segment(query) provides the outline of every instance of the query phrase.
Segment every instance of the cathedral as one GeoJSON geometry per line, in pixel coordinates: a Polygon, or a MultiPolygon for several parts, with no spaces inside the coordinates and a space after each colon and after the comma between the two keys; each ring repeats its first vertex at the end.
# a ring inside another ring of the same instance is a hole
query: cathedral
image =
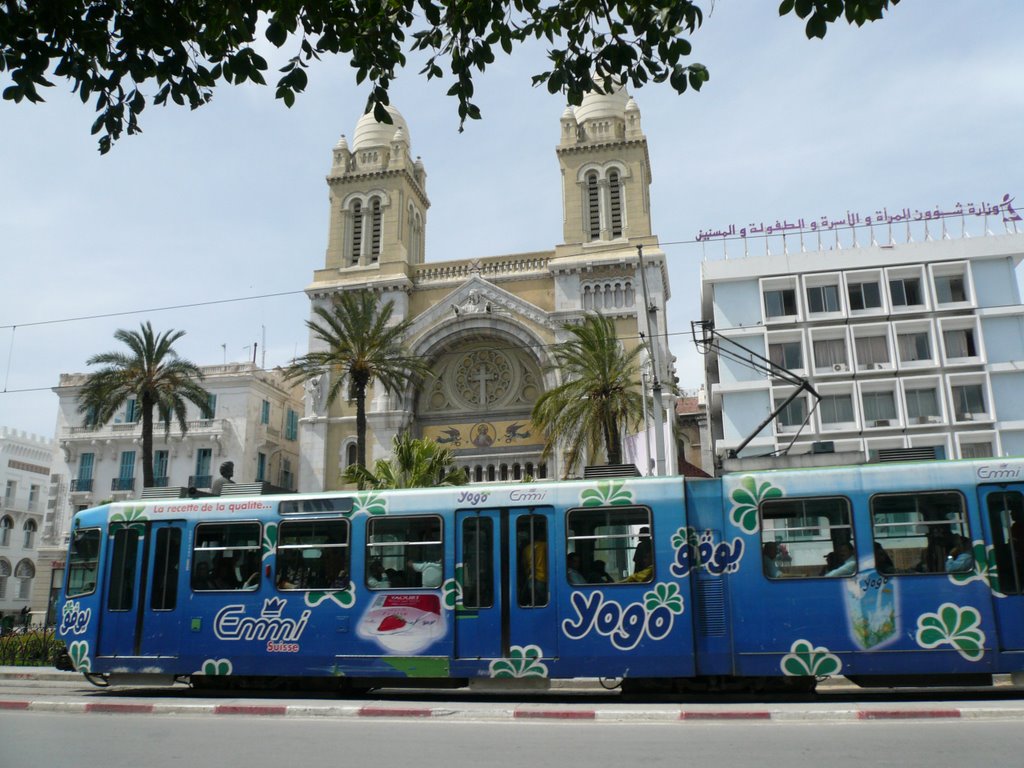
{"type": "MultiPolygon", "coordinates": [[[[432,375],[421,381],[410,381],[404,391],[388,393],[378,382],[367,396],[367,464],[389,455],[393,437],[404,430],[447,446],[474,483],[577,476],[583,468],[563,466],[560,450],[542,458],[544,437],[529,419],[534,403],[544,391],[560,383],[560,373],[553,365],[551,347],[567,338],[564,328],[593,311],[614,319],[620,340],[630,349],[648,334],[641,263],[645,273],[651,330],[659,348],[645,369],[671,385],[673,370],[664,324],[669,288],[664,254],[652,232],[650,208],[651,167],[638,105],[623,89],[608,95],[589,94],[579,107],[564,110],[556,153],[562,176],[563,241],[547,251],[440,262],[425,260],[425,234],[429,204],[425,163],[411,153],[411,130],[399,110],[389,107],[392,124],[377,123],[371,112],[359,118],[350,145],[343,136],[334,148],[328,180],[330,206],[326,259],[306,290],[313,306],[329,307],[333,297],[345,291],[368,289],[394,306],[393,318],[412,321],[404,342],[408,351],[428,362],[432,375]]],[[[326,380],[307,385],[300,443],[299,491],[343,488],[343,469],[355,461],[356,407],[341,397],[328,406],[326,380]]],[[[639,465],[651,465],[650,428],[627,438],[627,455],[639,465]]],[[[666,467],[676,467],[674,440],[666,439],[666,467]]],[[[670,421],[674,399],[665,387],[662,411],[670,421]]]]}

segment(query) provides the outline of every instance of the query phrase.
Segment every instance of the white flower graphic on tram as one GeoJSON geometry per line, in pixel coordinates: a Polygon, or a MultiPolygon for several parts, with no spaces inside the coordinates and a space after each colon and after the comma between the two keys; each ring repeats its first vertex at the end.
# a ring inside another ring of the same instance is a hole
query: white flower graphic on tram
{"type": "Polygon", "coordinates": [[[530,645],[524,646],[511,646],[509,658],[492,661],[489,666],[489,673],[491,678],[545,678],[549,675],[547,666],[539,660],[543,657],[542,649],[537,645],[530,645]]]}
{"type": "Polygon", "coordinates": [[[807,639],[798,639],[792,644],[790,652],[783,657],[780,663],[781,670],[787,676],[813,676],[818,677],[839,674],[842,668],[841,659],[823,646],[816,647],[807,639]]]}
{"type": "Polygon", "coordinates": [[[980,626],[981,616],[978,610],[970,606],[961,607],[949,602],[942,604],[936,612],[919,615],[916,641],[921,648],[932,649],[944,644],[950,644],[967,661],[978,661],[985,655],[984,645],[986,637],[980,626]]]}
{"type": "Polygon", "coordinates": [[[76,670],[83,673],[91,673],[91,660],[89,656],[89,644],[85,641],[75,641],[70,644],[68,651],[70,657],[73,665],[76,670]]]}
{"type": "Polygon", "coordinates": [[[233,672],[233,666],[231,660],[226,658],[219,659],[210,659],[204,660],[198,674],[210,676],[230,676],[233,672]]]}

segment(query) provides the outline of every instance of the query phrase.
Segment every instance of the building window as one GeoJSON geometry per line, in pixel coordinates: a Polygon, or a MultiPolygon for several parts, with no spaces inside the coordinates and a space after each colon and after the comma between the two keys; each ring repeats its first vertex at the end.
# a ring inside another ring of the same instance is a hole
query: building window
{"type": "Polygon", "coordinates": [[[270,419],[271,403],[267,400],[263,400],[261,406],[260,419],[260,423],[264,425],[269,425],[270,419]]]}
{"type": "Polygon", "coordinates": [[[927,332],[900,333],[897,337],[897,343],[901,362],[928,361],[932,359],[929,336],[927,332]]]}
{"type": "Polygon", "coordinates": [[[212,483],[211,471],[212,449],[206,448],[199,448],[196,453],[195,475],[190,485],[202,488],[210,488],[212,483]]]}
{"type": "Polygon", "coordinates": [[[785,289],[767,290],[764,294],[766,316],[770,318],[796,315],[797,311],[796,305],[795,290],[791,288],[785,289]]]}
{"type": "Polygon", "coordinates": [[[897,278],[889,281],[891,300],[892,306],[915,306],[923,304],[920,279],[916,278],[897,278]]]}
{"type": "Polygon", "coordinates": [[[211,419],[216,415],[217,395],[215,394],[209,394],[207,401],[207,412],[201,416],[204,418],[211,419]]]}
{"type": "Polygon", "coordinates": [[[821,286],[811,286],[807,288],[808,308],[811,313],[837,312],[841,309],[839,301],[838,285],[823,285],[821,286]]]}
{"type": "Polygon", "coordinates": [[[598,240],[600,236],[600,194],[598,180],[598,176],[596,172],[587,173],[586,180],[587,212],[587,217],[588,233],[590,240],[598,240]]]}
{"type": "Polygon", "coordinates": [[[830,424],[854,422],[854,415],[852,399],[851,394],[840,394],[838,395],[822,395],[818,407],[823,424],[830,424]]]}
{"type": "MultiPolygon", "coordinates": [[[[965,459],[982,458],[990,458],[995,456],[994,452],[992,442],[972,442],[970,443],[962,443],[960,447],[961,458],[965,459]]],[[[1020,556],[1024,556],[1024,552],[1022,552],[1020,556]]],[[[1024,566],[1024,561],[1021,565],[1024,566]]]]}
{"type": "Polygon", "coordinates": [[[974,331],[970,328],[949,330],[943,332],[944,345],[947,358],[967,358],[976,357],[978,353],[975,342],[974,331]]]}
{"type": "Polygon", "coordinates": [[[139,421],[141,414],[137,399],[133,398],[129,398],[126,403],[125,416],[125,423],[134,423],[139,421]]]}
{"type": "Polygon", "coordinates": [[[343,590],[349,588],[349,522],[345,520],[312,520],[308,521],[285,521],[279,525],[276,565],[276,585],[279,590],[343,590]]]}
{"type": "Polygon", "coordinates": [[[31,596],[31,590],[32,582],[35,577],[35,567],[31,561],[25,559],[20,562],[15,570],[15,578],[19,579],[18,590],[18,600],[28,600],[31,596]]]}
{"type": "Polygon", "coordinates": [[[287,458],[282,459],[280,474],[280,486],[287,490],[294,490],[294,478],[291,467],[291,461],[287,458]]]}
{"type": "Polygon", "coordinates": [[[113,482],[112,490],[117,491],[130,491],[134,489],[134,473],[136,457],[136,451],[122,451],[120,459],[119,472],[118,476],[113,482]]]}
{"type": "Polygon", "coordinates": [[[0,558],[0,600],[6,597],[7,582],[12,572],[10,564],[5,558],[0,558]]]}
{"type": "Polygon", "coordinates": [[[862,393],[862,403],[865,422],[869,425],[880,426],[887,426],[887,424],[881,424],[878,422],[888,422],[897,418],[896,406],[893,392],[889,391],[862,393]]]}
{"type": "Polygon", "coordinates": [[[774,365],[790,370],[803,368],[802,351],[802,344],[798,341],[788,341],[769,344],[769,358],[774,365]]]}
{"type": "Polygon", "coordinates": [[[77,478],[79,487],[72,490],[86,491],[90,491],[92,483],[93,475],[94,461],[95,457],[93,453],[82,453],[79,459],[78,475],[77,478]]]}
{"type": "Polygon", "coordinates": [[[365,583],[370,590],[377,590],[401,588],[440,588],[443,581],[442,555],[443,551],[442,525],[440,517],[388,517],[371,517],[367,522],[366,564],[365,583]]]}
{"type": "Polygon", "coordinates": [[[371,200],[370,210],[371,232],[371,262],[377,262],[381,253],[382,219],[381,203],[380,199],[375,197],[371,200]]]}
{"type": "Polygon", "coordinates": [[[38,511],[38,507],[41,487],[38,485],[31,485],[30,489],[28,505],[28,511],[33,512],[38,511]]]}
{"type": "Polygon", "coordinates": [[[873,537],[876,544],[876,568],[883,573],[941,573],[974,570],[973,558],[967,562],[972,550],[969,539],[963,497],[957,492],[920,492],[909,494],[877,494],[870,499],[870,506],[873,537]],[[957,560],[962,553],[965,557],[957,560]]]}
{"type": "Polygon", "coordinates": [[[358,265],[360,260],[362,248],[363,234],[363,220],[362,203],[358,199],[352,202],[350,215],[352,238],[351,238],[350,261],[350,265],[358,265]]]}
{"type": "Polygon", "coordinates": [[[156,450],[153,456],[153,483],[154,487],[167,487],[168,483],[168,474],[169,452],[166,450],[156,450]]]}
{"type": "Polygon", "coordinates": [[[266,478],[266,454],[262,452],[257,452],[256,482],[263,482],[266,478]]]}
{"type": "Polygon", "coordinates": [[[933,389],[912,389],[905,392],[907,408],[907,415],[909,419],[927,422],[939,420],[940,412],[937,391],[933,389]]]}
{"type": "Polygon", "coordinates": [[[869,368],[886,365],[890,363],[887,339],[883,334],[876,336],[870,336],[856,337],[854,341],[857,359],[860,366],[869,368]]]}
{"type": "Polygon", "coordinates": [[[13,519],[9,516],[0,517],[0,545],[5,547],[10,546],[11,532],[13,528],[13,519]]]}
{"type": "Polygon", "coordinates": [[[611,171],[608,175],[608,182],[610,205],[611,233],[612,237],[621,237],[623,233],[622,219],[623,221],[622,210],[621,187],[619,174],[615,171],[611,171]]]}
{"type": "Polygon", "coordinates": [[[935,277],[936,298],[938,303],[943,304],[962,302],[967,300],[963,275],[940,275],[935,277]]]}
{"type": "Polygon", "coordinates": [[[37,530],[37,523],[33,520],[27,520],[23,525],[23,549],[33,549],[35,537],[37,530]]]}
{"type": "Polygon", "coordinates": [[[294,411],[288,408],[286,415],[285,438],[292,441],[297,440],[298,428],[298,414],[294,411]]]}
{"type": "Polygon", "coordinates": [[[845,339],[820,339],[813,342],[813,349],[816,369],[821,369],[837,371],[844,371],[848,369],[845,339]]]}
{"type": "Polygon", "coordinates": [[[357,460],[357,446],[355,442],[351,442],[346,446],[345,453],[345,468],[356,464],[357,460]]]}
{"type": "Polygon", "coordinates": [[[881,303],[880,288],[878,282],[864,282],[860,283],[852,283],[848,285],[848,297],[851,311],[881,308],[881,303]]]}
{"type": "Polygon", "coordinates": [[[13,480],[8,480],[6,483],[4,505],[7,508],[11,508],[15,506],[17,490],[17,483],[13,480]]]}
{"type": "Polygon", "coordinates": [[[807,406],[805,397],[798,397],[792,401],[784,408],[779,413],[777,418],[780,426],[785,427],[797,427],[803,424],[807,416],[807,406]]]}
{"type": "Polygon", "coordinates": [[[955,416],[958,421],[969,420],[976,414],[985,414],[986,410],[982,384],[968,384],[964,385],[956,385],[951,388],[955,416]]]}

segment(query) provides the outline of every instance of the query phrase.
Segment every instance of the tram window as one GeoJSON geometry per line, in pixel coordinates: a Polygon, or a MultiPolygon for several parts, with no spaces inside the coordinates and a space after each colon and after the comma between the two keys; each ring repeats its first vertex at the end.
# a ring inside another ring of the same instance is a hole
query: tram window
{"type": "Polygon", "coordinates": [[[236,523],[203,523],[196,528],[192,567],[192,589],[198,591],[257,589],[261,557],[261,530],[258,522],[240,522],[236,523]]]}
{"type": "Polygon", "coordinates": [[[276,563],[276,583],[279,589],[318,590],[331,590],[346,589],[349,585],[349,525],[347,520],[308,520],[304,521],[286,521],[279,524],[276,563]]]}
{"type": "Polygon", "coordinates": [[[576,509],[568,512],[567,561],[570,554],[575,555],[578,565],[570,575],[568,563],[562,564],[566,578],[571,583],[582,577],[582,584],[633,583],[646,583],[654,580],[651,512],[645,508],[613,508],[576,509]]]}
{"type": "Polygon", "coordinates": [[[876,566],[880,571],[901,574],[958,572],[971,571],[974,566],[972,549],[963,497],[956,491],[874,495],[870,501],[872,531],[876,549],[876,566]]]}
{"type": "Polygon", "coordinates": [[[786,578],[845,577],[857,573],[856,545],[852,526],[849,500],[843,497],[822,497],[818,498],[791,498],[766,500],[760,505],[762,565],[764,575],[770,579],[786,578]]]}
{"type": "Polygon", "coordinates": [[[66,594],[68,598],[81,596],[92,593],[95,589],[98,565],[98,556],[101,538],[100,529],[76,530],[71,538],[71,542],[68,562],[68,570],[66,594]]]}
{"type": "Polygon", "coordinates": [[[522,515],[516,519],[516,547],[518,568],[517,575],[517,593],[519,606],[532,608],[546,606],[548,602],[549,556],[549,544],[547,532],[547,519],[542,515],[522,515]]]}
{"type": "Polygon", "coordinates": [[[442,523],[439,517],[387,517],[370,517],[367,526],[366,562],[365,579],[367,587],[372,590],[403,588],[439,588],[443,580],[442,556],[443,552],[442,523]]]}
{"type": "Polygon", "coordinates": [[[1024,495],[1015,491],[991,492],[987,498],[987,509],[993,537],[993,544],[998,580],[998,591],[1004,594],[1024,594],[1024,495]]]}
{"type": "Polygon", "coordinates": [[[132,526],[112,526],[111,531],[112,547],[108,601],[108,609],[112,611],[124,611],[131,610],[133,606],[139,543],[139,532],[132,526]]]}
{"type": "Polygon", "coordinates": [[[465,519],[462,526],[462,574],[461,578],[462,596],[462,605],[466,608],[485,608],[493,606],[493,577],[494,573],[493,550],[493,521],[489,518],[474,517],[465,519]]]}
{"type": "Polygon", "coordinates": [[[345,512],[351,512],[353,508],[353,500],[349,497],[331,497],[327,498],[307,498],[296,500],[289,500],[280,502],[279,509],[280,514],[284,515],[302,513],[345,512]]]}
{"type": "Polygon", "coordinates": [[[155,549],[155,556],[153,578],[153,587],[151,593],[151,610],[173,610],[176,606],[182,533],[178,528],[162,528],[157,530],[155,549]]]}

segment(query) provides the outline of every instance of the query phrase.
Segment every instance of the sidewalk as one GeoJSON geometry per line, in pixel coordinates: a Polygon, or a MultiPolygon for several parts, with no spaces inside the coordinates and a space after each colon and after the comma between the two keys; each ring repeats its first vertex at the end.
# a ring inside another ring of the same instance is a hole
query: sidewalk
{"type": "Polygon", "coordinates": [[[411,718],[456,721],[561,720],[615,722],[660,722],[703,723],[743,721],[772,722],[809,722],[939,719],[973,719],[1024,720],[1024,689],[1019,698],[1004,688],[998,695],[978,699],[962,694],[951,700],[942,700],[945,693],[937,691],[918,701],[918,695],[897,701],[856,701],[858,688],[841,678],[824,682],[821,695],[812,700],[750,703],[708,698],[707,702],[629,701],[601,689],[596,681],[578,681],[554,686],[551,703],[534,694],[516,702],[511,695],[485,697],[465,691],[408,691],[397,698],[375,699],[371,696],[348,700],[331,697],[305,698],[301,693],[282,702],[280,694],[218,697],[197,696],[180,685],[167,689],[168,696],[155,697],[149,687],[145,696],[135,695],[129,686],[107,690],[93,689],[81,675],[47,668],[0,667],[0,711],[218,716],[264,716],[302,718],[411,718]],[[569,690],[580,701],[565,700],[569,690]],[[82,683],[73,693],[65,688],[82,683]]]}

